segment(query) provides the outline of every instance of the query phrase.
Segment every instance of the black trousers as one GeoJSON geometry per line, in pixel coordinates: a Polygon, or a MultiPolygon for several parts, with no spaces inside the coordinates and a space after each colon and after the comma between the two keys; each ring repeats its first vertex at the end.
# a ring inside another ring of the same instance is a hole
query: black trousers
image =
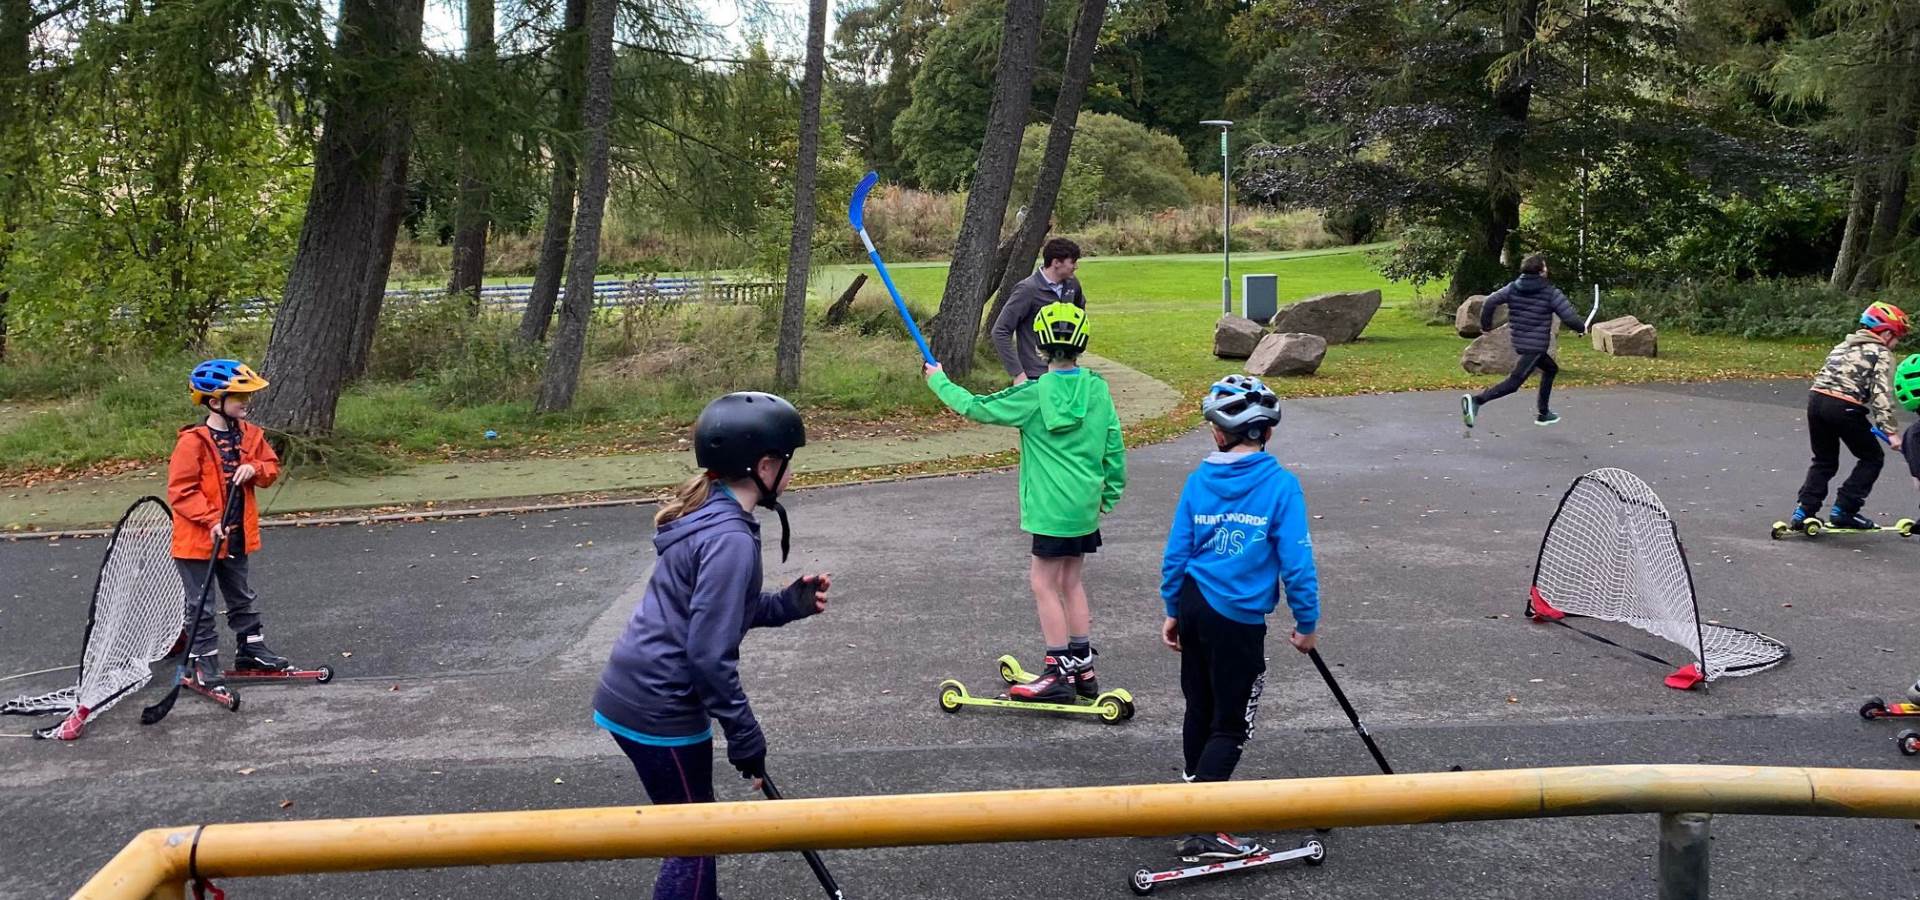
{"type": "Polygon", "coordinates": [[[1178,631],[1181,644],[1181,684],[1186,703],[1183,734],[1185,772],[1196,782],[1228,781],[1241,758],[1243,746],[1253,733],[1265,671],[1265,624],[1248,625],[1225,618],[1210,606],[1191,579],[1186,580],[1179,598],[1178,631]]]}
{"type": "Polygon", "coordinates": [[[1842,443],[1859,461],[1837,492],[1836,505],[1843,513],[1856,513],[1861,509],[1883,467],[1884,453],[1878,440],[1872,433],[1872,425],[1865,407],[1824,394],[1809,392],[1807,412],[1812,461],[1799,495],[1799,506],[1811,514],[1819,515],[1830,481],[1839,470],[1839,449],[1842,443]]]}
{"type": "Polygon", "coordinates": [[[1475,407],[1479,406],[1513,393],[1518,390],[1536,369],[1541,373],[1538,391],[1538,411],[1544,415],[1548,410],[1553,383],[1559,371],[1556,361],[1546,352],[1521,354],[1513,370],[1506,379],[1475,396],[1475,407]]]}

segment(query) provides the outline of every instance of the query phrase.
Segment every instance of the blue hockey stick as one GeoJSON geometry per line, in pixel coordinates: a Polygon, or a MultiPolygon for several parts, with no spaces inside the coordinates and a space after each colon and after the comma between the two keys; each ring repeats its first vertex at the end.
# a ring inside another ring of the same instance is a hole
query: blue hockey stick
{"type": "Polygon", "coordinates": [[[863,208],[867,196],[878,180],[877,172],[869,171],[857,186],[850,201],[848,214],[851,225],[857,232],[867,251],[868,256],[878,273],[907,329],[915,341],[927,364],[938,364],[891,278],[887,269],[864,226],[863,208]]]}

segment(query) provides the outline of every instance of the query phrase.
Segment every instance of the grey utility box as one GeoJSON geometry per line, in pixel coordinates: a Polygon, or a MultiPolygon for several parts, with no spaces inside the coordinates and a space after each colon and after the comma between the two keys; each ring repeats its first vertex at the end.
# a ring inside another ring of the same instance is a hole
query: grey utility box
{"type": "Polygon", "coordinates": [[[1277,314],[1278,308],[1277,274],[1248,274],[1243,276],[1242,297],[1243,317],[1266,325],[1277,314]]]}

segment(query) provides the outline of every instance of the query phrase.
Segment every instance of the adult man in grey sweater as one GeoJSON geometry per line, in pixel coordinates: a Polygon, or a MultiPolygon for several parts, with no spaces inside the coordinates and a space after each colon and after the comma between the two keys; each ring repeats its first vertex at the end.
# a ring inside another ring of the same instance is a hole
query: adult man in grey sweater
{"type": "Polygon", "coordinates": [[[1071,240],[1056,237],[1047,241],[1042,249],[1042,266],[1032,275],[1015,285],[991,330],[992,343],[1005,369],[1016,385],[1041,376],[1049,369],[1046,357],[1040,353],[1032,326],[1035,315],[1042,306],[1057,302],[1070,302],[1085,309],[1085,300],[1080,284],[1074,276],[1081,253],[1080,248],[1071,240]]]}

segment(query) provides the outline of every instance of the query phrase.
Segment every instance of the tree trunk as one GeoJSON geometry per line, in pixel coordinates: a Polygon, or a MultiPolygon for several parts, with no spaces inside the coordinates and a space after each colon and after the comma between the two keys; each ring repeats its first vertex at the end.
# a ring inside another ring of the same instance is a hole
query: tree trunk
{"type": "Polygon", "coordinates": [[[358,379],[366,374],[381,314],[397,236],[407,211],[407,180],[413,131],[413,108],[408,104],[393,109],[388,124],[375,221],[375,246],[363,276],[353,342],[350,346],[349,379],[358,379]]]}
{"type": "Polygon", "coordinates": [[[1070,39],[1046,146],[1025,217],[1002,249],[997,278],[984,286],[997,290],[998,297],[982,323],[982,337],[991,328],[1015,285],[1030,274],[1029,270],[1046,237],[1068,163],[1078,115],[1086,93],[1092,61],[1107,10],[1108,0],[1082,0],[1070,39]]]}
{"type": "MultiPolygon", "coordinates": [[[[482,173],[487,166],[497,162],[498,128],[485,114],[484,104],[477,104],[462,120],[461,129],[465,132],[461,154],[461,184],[456,211],[452,271],[448,292],[469,294],[471,314],[477,315],[481,309],[480,292],[484,276],[487,234],[490,222],[489,205],[489,185],[482,173]]],[[[481,85],[491,85],[496,54],[494,0],[467,0],[466,43],[466,67],[472,82],[481,85]]]]}
{"type": "Polygon", "coordinates": [[[792,390],[800,384],[806,301],[817,200],[816,185],[826,21],[828,14],[828,0],[810,0],[807,51],[802,86],[802,103],[799,137],[799,158],[796,165],[793,208],[794,216],[776,354],[776,381],[783,389],[792,390]]]}
{"type": "MultiPolygon", "coordinates": [[[[1865,251],[1849,288],[1855,295],[1880,289],[1888,264],[1897,251],[1906,210],[1911,171],[1915,160],[1916,131],[1920,129],[1920,86],[1910,78],[1889,110],[1892,129],[1880,167],[1878,180],[1879,194],[1865,251]]],[[[1908,35],[1909,47],[1905,57],[1920,67],[1920,39],[1908,35]]]]}
{"type": "Polygon", "coordinates": [[[594,288],[603,215],[609,186],[609,128],[612,106],[613,41],[618,0],[590,0],[587,34],[587,73],[582,118],[585,129],[585,156],[564,299],[560,314],[559,330],[546,361],[536,411],[544,413],[569,409],[577,388],[585,350],[586,336],[594,305],[594,288]]]}
{"type": "Polygon", "coordinates": [[[315,159],[315,175],[298,246],[274,325],[263,367],[275,384],[256,407],[255,419],[265,425],[298,434],[325,435],[332,431],[338,398],[346,377],[368,267],[375,248],[380,179],[387,149],[386,120],[392,105],[407,93],[405,71],[419,51],[424,0],[342,0],[334,66],[324,90],[325,116],[315,159]]]}
{"type": "Polygon", "coordinates": [[[1837,255],[1830,278],[1830,288],[1843,291],[1849,287],[1858,270],[1868,228],[1874,212],[1876,197],[1872,166],[1863,164],[1854,176],[1842,243],[1837,255]]]}
{"type": "Polygon", "coordinates": [[[561,283],[574,208],[577,173],[576,144],[579,119],[579,102],[585,57],[582,46],[587,0],[565,0],[564,27],[559,43],[556,135],[551,144],[553,169],[546,220],[535,278],[517,335],[522,343],[530,345],[544,341],[561,283]]]}
{"type": "Polygon", "coordinates": [[[970,184],[962,225],[956,243],[939,313],[933,325],[932,350],[954,376],[970,373],[987,285],[998,273],[988,271],[999,241],[1031,95],[1045,0],[1007,0],[997,64],[994,94],[974,176],[970,184]]]}
{"type": "Polygon", "coordinates": [[[1474,293],[1486,293],[1507,271],[1501,259],[1509,238],[1519,224],[1522,196],[1520,187],[1533,81],[1536,65],[1531,56],[1521,58],[1536,37],[1539,0],[1508,0],[1502,36],[1502,54],[1513,62],[1494,89],[1494,106],[1504,121],[1489,141],[1485,204],[1479,217],[1474,237],[1457,264],[1449,289],[1449,301],[1458,303],[1474,293]]]}
{"type": "Polygon", "coordinates": [[[30,39],[34,21],[30,0],[0,0],[0,171],[16,175],[0,182],[0,362],[7,356],[9,279],[7,273],[12,241],[19,228],[26,176],[32,164],[33,146],[27,125],[32,57],[30,39]]]}

